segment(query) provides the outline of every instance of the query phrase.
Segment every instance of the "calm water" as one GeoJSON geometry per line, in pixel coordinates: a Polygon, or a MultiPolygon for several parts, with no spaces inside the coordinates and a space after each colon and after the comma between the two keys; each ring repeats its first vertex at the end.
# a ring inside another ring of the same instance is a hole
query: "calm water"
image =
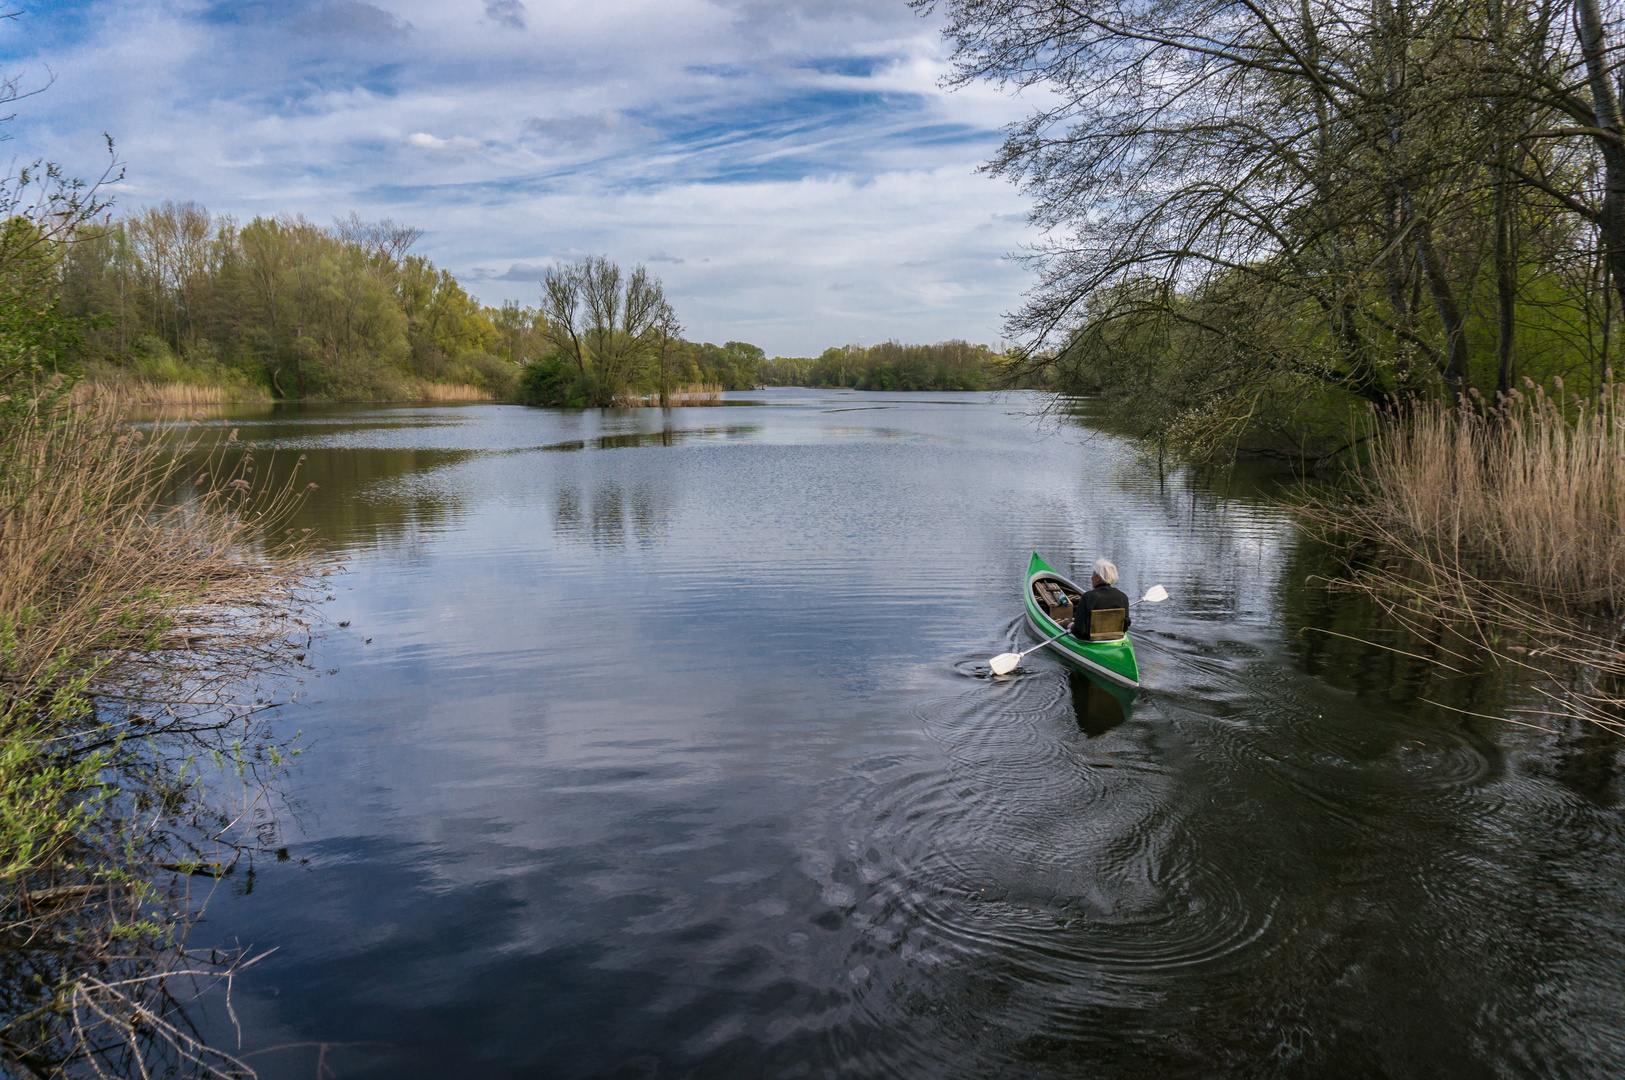
{"type": "MultiPolygon", "coordinates": [[[[288,862],[260,863],[250,891],[216,899],[193,940],[279,948],[234,987],[244,1049],[264,1077],[422,1077],[1339,1076],[1607,1076],[1625,1073],[1625,855],[1620,748],[1585,731],[1542,732],[1443,710],[1427,700],[1493,714],[1506,705],[1496,684],[1447,677],[1303,628],[1362,633],[1368,619],[1303,584],[1322,567],[1269,500],[1158,475],[1120,439],[1034,424],[1023,397],[767,391],[729,408],[572,413],[505,407],[343,407],[241,414],[242,438],[303,453],[320,487],[306,515],[351,562],[332,582],[307,694],[281,721],[309,749],[289,778],[288,862]],[[1115,556],[1131,594],[1162,582],[1173,600],[1135,610],[1144,685],[1126,717],[1116,699],[1041,655],[1004,682],[986,678],[986,658],[1023,642],[1018,589],[1031,550],[1083,573],[1098,552],[1115,556]]],[[[217,1005],[204,1020],[228,1047],[237,1039],[217,1005]]]]}

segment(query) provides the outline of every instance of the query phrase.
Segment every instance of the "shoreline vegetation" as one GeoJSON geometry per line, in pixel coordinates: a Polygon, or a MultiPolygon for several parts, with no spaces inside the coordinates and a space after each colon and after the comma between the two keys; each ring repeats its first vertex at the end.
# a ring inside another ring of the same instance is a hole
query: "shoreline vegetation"
{"type": "Polygon", "coordinates": [[[0,180],[0,1072],[21,1077],[144,1075],[252,1076],[245,1064],[200,1042],[187,1017],[191,1001],[255,958],[192,949],[188,936],[214,889],[248,886],[256,860],[277,857],[278,783],[297,747],[272,721],[305,670],[315,583],[324,572],[313,532],[286,527],[306,491],[296,479],[279,485],[228,428],[183,421],[136,428],[126,409],[86,390],[77,376],[87,342],[104,326],[69,310],[66,269],[108,209],[97,185],[71,180],[50,164],[37,163],[0,180]]]}
{"type": "Polygon", "coordinates": [[[1301,509],[1310,531],[1348,549],[1343,573],[1330,586],[1371,598],[1409,649],[1419,650],[1450,671],[1490,665],[1510,670],[1544,699],[1540,707],[1514,710],[1511,722],[1552,730],[1552,722],[1571,715],[1625,737],[1625,653],[1620,620],[1625,613],[1625,384],[1614,383],[1610,371],[1594,396],[1549,395],[1532,383],[1483,412],[1436,403],[1419,407],[1401,421],[1382,423],[1372,429],[1364,469],[1347,476],[1336,499],[1314,501],[1301,509]]]}
{"type": "MultiPolygon", "coordinates": [[[[115,219],[82,221],[55,236],[51,272],[66,333],[53,353],[54,370],[77,373],[103,397],[133,403],[174,405],[281,401],[500,401],[563,407],[642,407],[680,396],[682,404],[710,403],[721,391],[790,384],[885,390],[976,390],[1008,383],[1010,359],[986,346],[958,342],[833,347],[816,358],[770,357],[748,342],[704,343],[688,341],[659,279],[640,265],[627,270],[599,255],[548,269],[537,283],[538,306],[482,305],[451,273],[412,251],[422,230],[390,220],[364,221],[353,214],[325,228],[301,216],[257,217],[244,224],[191,202],[163,202],[115,219]]],[[[1033,383],[1032,364],[1019,377],[1033,383]]]]}
{"type": "Polygon", "coordinates": [[[193,1075],[249,1076],[241,1063],[196,1041],[186,1022],[187,1001],[252,961],[252,957],[191,950],[186,939],[213,890],[252,876],[255,859],[273,857],[277,842],[277,782],[295,749],[269,723],[302,671],[318,550],[310,532],[283,528],[305,492],[297,480],[273,489],[231,431],[178,423],[143,435],[120,408],[98,400],[74,405],[67,381],[56,379],[7,414],[0,450],[0,1058],[17,1076],[130,1075],[171,1068],[193,1075]]]}

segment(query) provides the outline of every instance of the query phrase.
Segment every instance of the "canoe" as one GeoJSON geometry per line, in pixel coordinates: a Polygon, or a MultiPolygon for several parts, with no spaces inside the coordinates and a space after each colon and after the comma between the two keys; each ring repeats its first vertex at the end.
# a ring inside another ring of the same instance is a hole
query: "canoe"
{"type": "MultiPolygon", "coordinates": [[[[1047,644],[1045,649],[1071,666],[1121,687],[1136,690],[1139,686],[1139,675],[1132,643],[1126,632],[1119,640],[1081,641],[1069,634],[1047,644]]],[[[1023,592],[1029,628],[1042,640],[1061,634],[1062,626],[1051,617],[1047,604],[1041,602],[1037,584],[1044,581],[1054,582],[1071,597],[1079,597],[1087,590],[1059,574],[1035,552],[1031,556],[1023,592]]]]}

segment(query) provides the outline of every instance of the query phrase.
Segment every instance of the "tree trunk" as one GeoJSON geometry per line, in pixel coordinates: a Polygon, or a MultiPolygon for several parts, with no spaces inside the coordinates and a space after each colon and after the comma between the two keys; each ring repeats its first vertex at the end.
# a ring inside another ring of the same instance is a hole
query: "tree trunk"
{"type": "Polygon", "coordinates": [[[1445,332],[1447,345],[1445,361],[1441,373],[1457,404],[1466,405],[1466,381],[1468,374],[1468,357],[1463,317],[1451,284],[1443,269],[1433,244],[1431,223],[1421,222],[1415,226],[1417,255],[1421,270],[1428,283],[1436,311],[1445,332]]]}
{"type": "Polygon", "coordinates": [[[667,346],[667,338],[663,334],[660,349],[659,359],[660,393],[660,406],[663,410],[669,407],[668,369],[667,346]]]}
{"type": "Polygon", "coordinates": [[[1604,196],[1599,221],[1608,269],[1621,298],[1625,302],[1625,123],[1622,119],[1619,98],[1610,75],[1608,54],[1597,0],[1576,0],[1576,21],[1593,99],[1596,126],[1605,133],[1594,137],[1604,161],[1604,196]]]}
{"type": "Polygon", "coordinates": [[[1515,326],[1517,266],[1513,251],[1513,236],[1510,182],[1507,161],[1509,150],[1503,142],[1499,152],[1495,197],[1495,268],[1498,308],[1497,352],[1498,358],[1497,397],[1509,395],[1512,388],[1512,366],[1515,326]]]}

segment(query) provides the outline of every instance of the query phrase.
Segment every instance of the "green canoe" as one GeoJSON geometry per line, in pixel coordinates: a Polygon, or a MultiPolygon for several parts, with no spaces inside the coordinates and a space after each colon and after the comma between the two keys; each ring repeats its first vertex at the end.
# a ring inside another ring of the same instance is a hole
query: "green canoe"
{"type": "MultiPolygon", "coordinates": [[[[1139,688],[1139,676],[1132,643],[1126,632],[1120,639],[1101,641],[1080,641],[1068,633],[1045,646],[1048,651],[1088,674],[1104,679],[1118,686],[1134,689],[1139,688]]],[[[1071,597],[1079,597],[1086,590],[1059,574],[1034,551],[1031,557],[1023,591],[1027,620],[1033,632],[1042,639],[1054,637],[1064,629],[1051,616],[1046,604],[1040,602],[1038,582],[1052,581],[1071,597]]]]}

